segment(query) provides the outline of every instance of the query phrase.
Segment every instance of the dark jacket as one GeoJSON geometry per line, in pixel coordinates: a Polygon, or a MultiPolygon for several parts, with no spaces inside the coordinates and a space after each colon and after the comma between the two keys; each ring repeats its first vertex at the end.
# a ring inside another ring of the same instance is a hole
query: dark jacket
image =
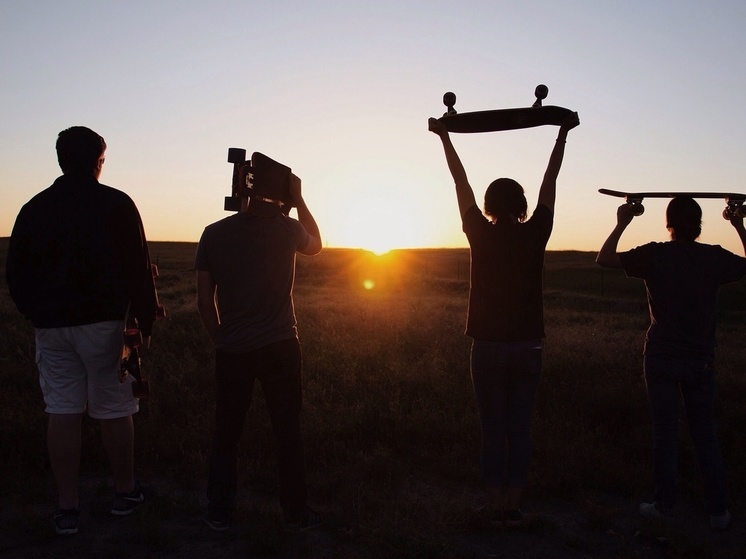
{"type": "Polygon", "coordinates": [[[130,197],[121,191],[99,183],[93,176],[63,175],[23,206],[16,220],[10,239],[6,267],[6,276],[10,293],[18,309],[38,328],[64,327],[123,319],[128,309],[137,319],[144,335],[150,335],[157,309],[157,299],[146,240],[139,212],[130,197]]]}

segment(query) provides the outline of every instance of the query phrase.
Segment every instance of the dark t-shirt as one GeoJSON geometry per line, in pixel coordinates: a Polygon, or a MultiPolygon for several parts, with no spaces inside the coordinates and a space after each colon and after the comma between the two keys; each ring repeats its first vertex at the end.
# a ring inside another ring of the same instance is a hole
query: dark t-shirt
{"type": "Polygon", "coordinates": [[[199,242],[195,262],[196,271],[209,271],[217,286],[217,300],[221,320],[215,347],[234,353],[249,351],[279,341],[297,336],[292,294],[296,251],[305,249],[309,241],[309,235],[299,221],[279,213],[273,216],[259,216],[240,212],[206,227],[199,242]]]}
{"type": "Polygon", "coordinates": [[[651,323],[646,335],[645,354],[669,354],[712,357],[716,344],[716,329],[718,292],[721,285],[739,280],[746,274],[746,258],[740,257],[718,246],[686,241],[673,241],[663,243],[653,242],[619,254],[626,276],[645,280],[651,323]]]}
{"type": "Polygon", "coordinates": [[[553,225],[553,215],[547,206],[539,205],[530,219],[523,223],[493,224],[485,218],[476,206],[469,209],[463,217],[463,229],[467,236],[471,251],[471,280],[466,334],[477,340],[514,342],[544,338],[543,301],[543,273],[544,253],[553,225]]]}

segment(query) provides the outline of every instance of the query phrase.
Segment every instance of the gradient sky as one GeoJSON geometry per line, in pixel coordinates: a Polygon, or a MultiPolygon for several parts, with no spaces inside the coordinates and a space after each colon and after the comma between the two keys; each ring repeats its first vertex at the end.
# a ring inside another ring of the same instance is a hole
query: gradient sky
{"type": "MultiPolygon", "coordinates": [[[[108,147],[102,182],[130,193],[140,209],[150,241],[197,241],[205,225],[228,215],[221,207],[230,190],[232,166],[225,161],[229,146],[259,151],[291,167],[302,178],[305,197],[320,226],[325,245],[368,248],[465,246],[452,184],[437,137],[427,131],[427,117],[443,114],[442,93],[454,90],[459,112],[531,105],[536,84],[545,83],[550,91],[546,103],[578,110],[582,125],[571,132],[559,181],[555,226],[549,249],[597,250],[614,224],[619,200],[599,195],[596,189],[746,191],[746,67],[746,4],[743,0],[710,2],[678,1],[461,1],[236,1],[187,2],[3,0],[0,4],[0,107],[0,236],[8,236],[20,206],[60,175],[53,146],[59,131],[73,125],[87,125],[105,137],[108,147]]],[[[532,210],[557,127],[540,127],[531,130],[452,136],[479,200],[491,179],[506,175],[523,183],[532,210]]],[[[620,250],[666,237],[663,200],[650,200],[622,238],[620,250]]],[[[734,230],[720,215],[724,203],[702,199],[704,220],[702,240],[742,252],[734,230]]]]}

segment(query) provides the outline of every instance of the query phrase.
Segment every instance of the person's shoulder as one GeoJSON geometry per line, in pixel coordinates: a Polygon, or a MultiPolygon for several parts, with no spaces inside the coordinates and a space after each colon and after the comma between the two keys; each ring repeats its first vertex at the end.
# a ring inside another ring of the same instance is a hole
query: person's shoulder
{"type": "Polygon", "coordinates": [[[247,215],[239,212],[227,216],[205,226],[205,232],[214,234],[235,227],[243,221],[249,218],[247,215]]]}
{"type": "Polygon", "coordinates": [[[484,224],[491,225],[490,221],[482,212],[478,206],[475,204],[468,207],[462,216],[462,221],[465,225],[468,224],[484,224]]]}
{"type": "Polygon", "coordinates": [[[110,198],[113,200],[130,203],[134,204],[132,197],[124,191],[106,184],[102,183],[97,183],[97,188],[102,195],[110,198]]]}

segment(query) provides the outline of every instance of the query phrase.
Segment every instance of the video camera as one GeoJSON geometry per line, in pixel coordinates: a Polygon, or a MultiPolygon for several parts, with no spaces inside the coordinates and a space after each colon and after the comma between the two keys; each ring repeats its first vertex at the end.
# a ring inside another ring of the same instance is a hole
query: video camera
{"type": "Polygon", "coordinates": [[[250,160],[246,160],[246,150],[241,148],[228,148],[228,162],[233,164],[232,191],[231,196],[225,198],[224,211],[241,211],[244,203],[251,197],[256,197],[265,201],[280,202],[282,212],[287,214],[294,205],[290,191],[291,169],[258,152],[253,153],[250,160]]]}
{"type": "MultiPolygon", "coordinates": [[[[123,342],[119,377],[120,383],[124,383],[128,376],[132,374],[132,388],[133,396],[140,399],[146,399],[150,393],[149,381],[142,372],[140,350],[143,345],[143,337],[137,319],[130,314],[128,310],[123,337],[123,342]]],[[[166,311],[163,305],[157,302],[156,313],[156,319],[160,319],[166,316],[166,311]]],[[[158,270],[157,265],[151,264],[151,271],[154,281],[158,276],[158,270]]]]}

